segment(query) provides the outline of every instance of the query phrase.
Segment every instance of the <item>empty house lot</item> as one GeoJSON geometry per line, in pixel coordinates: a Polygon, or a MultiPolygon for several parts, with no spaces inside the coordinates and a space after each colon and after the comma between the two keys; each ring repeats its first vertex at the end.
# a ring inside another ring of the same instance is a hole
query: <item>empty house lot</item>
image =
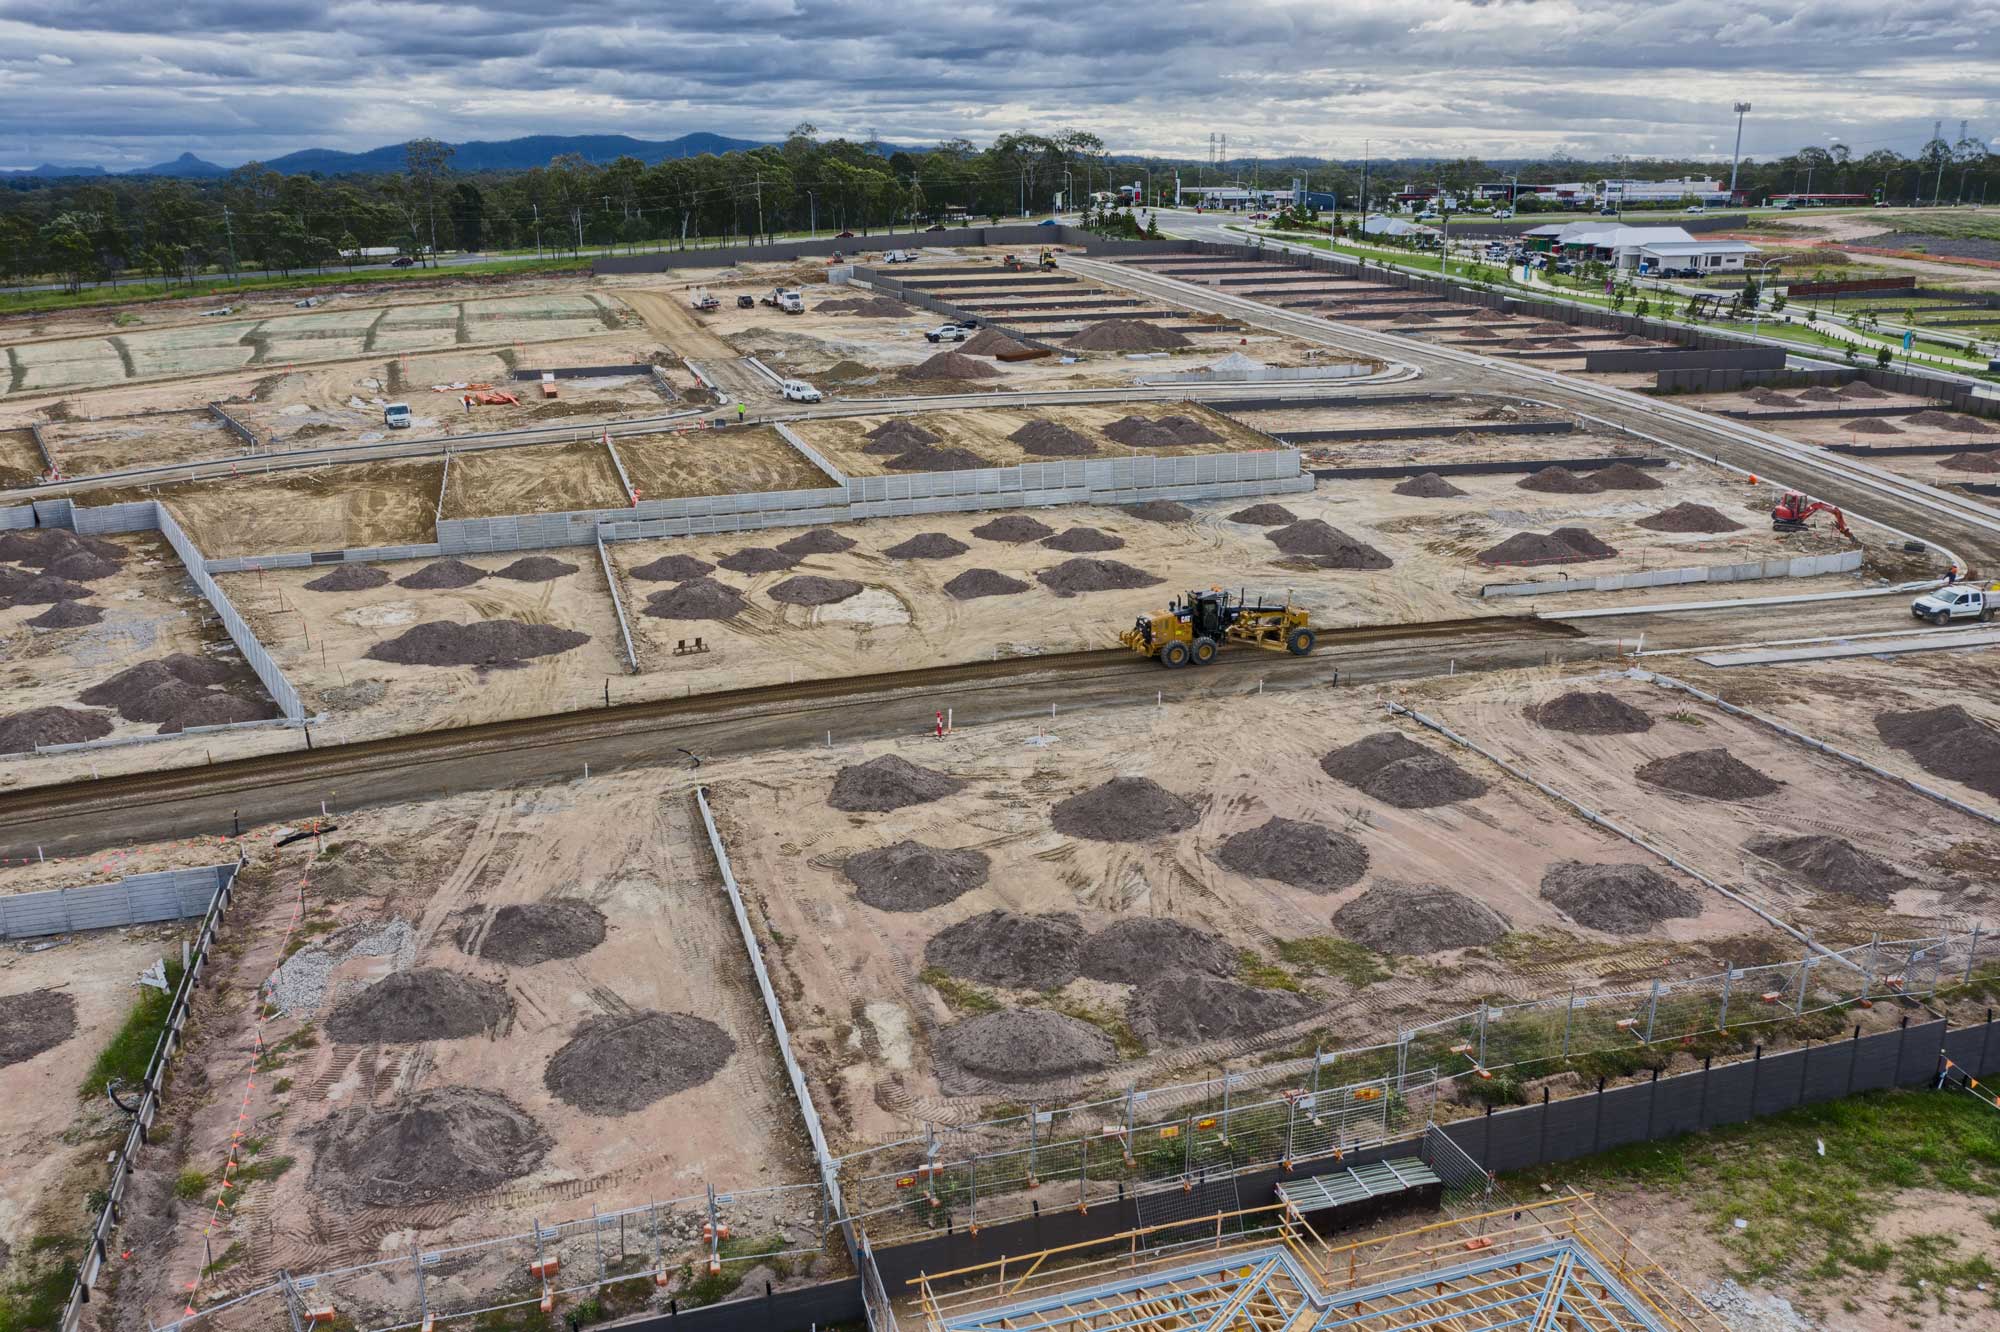
{"type": "Polygon", "coordinates": [[[52,457],[64,477],[91,476],[148,469],[245,454],[249,445],[208,409],[196,408],[53,422],[39,427],[52,457]]]}
{"type": "Polygon", "coordinates": [[[460,451],[451,453],[440,516],[444,519],[495,517],[529,513],[622,508],[630,505],[630,497],[617,472],[611,452],[599,438],[588,438],[573,443],[460,451]]]}
{"type": "Polygon", "coordinates": [[[1245,425],[1193,403],[1135,402],[1029,409],[929,412],[907,418],[859,417],[797,422],[791,428],[848,477],[1016,465],[1021,463],[1259,451],[1277,447],[1276,442],[1245,425]],[[1038,422],[1062,432],[1052,443],[1012,438],[1038,422]],[[917,437],[900,433],[884,437],[881,431],[901,430],[900,421],[931,437],[908,446],[901,441],[917,437]]]}
{"type": "MultiPolygon", "coordinates": [[[[178,1065],[212,1093],[171,1099],[168,1129],[139,1160],[122,1237],[133,1258],[112,1296],[126,1317],[158,1321],[268,1283],[281,1269],[298,1275],[407,1255],[411,1239],[436,1249],[646,1203],[699,1196],[710,1181],[738,1192],[730,1222],[745,1233],[810,1245],[817,1218],[812,1190],[775,1198],[755,1190],[807,1179],[802,1128],[790,1104],[711,853],[682,776],[654,771],[573,784],[517,788],[339,813],[337,833],[260,853],[246,872],[200,1022],[178,1065]],[[217,1185],[238,1134],[229,1207],[216,1208],[217,1185]]],[[[535,1294],[519,1245],[458,1251],[427,1275],[430,1308],[465,1310],[535,1294]]],[[[321,1280],[316,1297],[369,1326],[398,1321],[417,1305],[408,1262],[321,1280]]],[[[700,1220],[665,1210],[671,1260],[691,1256],[700,1220]]],[[[567,1271],[591,1266],[589,1231],[550,1248],[567,1271]]],[[[624,1254],[649,1268],[655,1255],[636,1228],[624,1254]]],[[[609,1263],[621,1243],[615,1227],[603,1238],[609,1263]]]]}
{"type": "Polygon", "coordinates": [[[434,540],[438,504],[445,476],[443,461],[350,464],[91,493],[92,504],[152,498],[163,501],[201,552],[211,558],[421,543],[434,540]]]}
{"type": "Polygon", "coordinates": [[[691,429],[678,432],[616,438],[614,446],[641,501],[728,494],[828,488],[835,482],[769,426],[715,430],[691,429]]]}
{"type": "Polygon", "coordinates": [[[0,489],[32,486],[47,471],[47,465],[32,433],[25,428],[19,429],[0,428],[0,489]]]}
{"type": "MultiPolygon", "coordinates": [[[[1373,426],[1393,430],[1454,426],[1475,432],[1483,425],[1510,426],[1529,423],[1574,423],[1574,418],[1557,408],[1528,400],[1480,396],[1385,392],[1363,393],[1333,401],[1287,403],[1280,399],[1267,407],[1254,398],[1218,401],[1214,409],[1272,435],[1282,435],[1291,430],[1365,431],[1373,426]]],[[[1553,433],[1543,443],[1560,442],[1553,433]]]]}

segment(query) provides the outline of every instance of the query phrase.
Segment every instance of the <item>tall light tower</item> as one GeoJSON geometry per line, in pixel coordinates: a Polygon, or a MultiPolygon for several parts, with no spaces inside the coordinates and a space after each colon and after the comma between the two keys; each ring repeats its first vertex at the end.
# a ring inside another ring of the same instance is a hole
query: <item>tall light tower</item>
{"type": "Polygon", "coordinates": [[[1733,108],[1738,117],[1738,121],[1730,182],[1730,191],[1733,201],[1737,186],[1738,168],[1740,163],[1741,141],[1744,115],[1752,109],[1752,104],[1748,102],[1736,102],[1733,108]]]}

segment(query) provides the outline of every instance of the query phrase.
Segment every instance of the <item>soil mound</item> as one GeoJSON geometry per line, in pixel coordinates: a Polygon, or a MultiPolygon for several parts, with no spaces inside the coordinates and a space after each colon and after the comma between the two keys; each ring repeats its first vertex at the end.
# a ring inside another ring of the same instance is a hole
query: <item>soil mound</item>
{"type": "Polygon", "coordinates": [[[1929,774],[1961,783],[1988,796],[2000,799],[2000,734],[1957,704],[1928,710],[1879,713],[1874,720],[1878,734],[1890,746],[1908,753],[1929,774]]]}
{"type": "Polygon", "coordinates": [[[789,556],[800,557],[842,553],[855,547],[856,542],[828,528],[816,528],[779,543],[775,549],[789,556]]]}
{"type": "Polygon", "coordinates": [[[419,570],[396,581],[399,587],[421,590],[456,589],[472,585],[486,577],[486,571],[456,559],[444,559],[432,563],[419,570]]]}
{"type": "Polygon", "coordinates": [[[1174,501],[1157,499],[1123,507],[1122,512],[1143,521],[1166,524],[1193,520],[1194,511],[1185,505],[1174,501]]]}
{"type": "Polygon", "coordinates": [[[1545,728],[1569,733],[1599,735],[1640,733],[1651,729],[1653,721],[1646,712],[1609,692],[1574,690],[1523,710],[1529,720],[1545,728]]]}
{"type": "Polygon", "coordinates": [[[1393,494],[1429,498],[1446,498],[1463,496],[1466,492],[1454,486],[1435,472],[1427,472],[1401,482],[1391,489],[1393,494]]]}
{"type": "Polygon", "coordinates": [[[828,798],[830,807],[848,812],[885,812],[913,805],[929,803],[963,790],[966,783],[945,773],[920,766],[894,755],[886,755],[864,763],[843,767],[837,775],[828,798]]]}
{"type": "Polygon", "coordinates": [[[159,723],[169,721],[208,692],[209,688],[231,678],[228,667],[185,654],[174,654],[167,657],[139,663],[82,692],[77,700],[87,705],[113,708],[127,720],[159,723]]]}
{"type": "Polygon", "coordinates": [[[1799,404],[1792,398],[1778,392],[1766,389],[1760,389],[1748,395],[1751,401],[1757,405],[1775,408],[1786,408],[1795,407],[1799,404]]]}
{"type": "Polygon", "coordinates": [[[499,1092],[449,1085],[403,1095],[378,1107],[357,1106],[331,1115],[322,1130],[313,1172],[313,1184],[364,1205],[404,1206],[470,1197],[493,1189],[535,1171],[553,1145],[551,1139],[521,1107],[499,1092]]]}
{"type": "Polygon", "coordinates": [[[888,460],[884,465],[892,470],[926,472],[972,470],[990,466],[988,460],[972,450],[959,447],[941,447],[921,445],[898,454],[888,460]]]}
{"type": "Polygon", "coordinates": [[[900,318],[908,313],[908,308],[903,303],[887,297],[877,296],[873,297],[821,302],[812,308],[817,312],[826,312],[867,317],[900,318]]]}
{"type": "Polygon", "coordinates": [[[681,582],[702,576],[714,571],[716,565],[692,556],[681,554],[665,556],[631,570],[629,576],[643,581],[660,582],[681,582]]]}
{"type": "Polygon", "coordinates": [[[1114,318],[1098,322],[1065,339],[1065,345],[1086,350],[1164,350],[1193,346],[1190,338],[1146,320],[1114,318]]]}
{"type": "Polygon", "coordinates": [[[891,846],[855,853],[844,861],[841,872],[856,886],[858,900],[876,909],[894,912],[918,912],[946,904],[987,882],[991,860],[982,851],[944,849],[906,839],[891,846]]]}
{"type": "Polygon", "coordinates": [[[832,604],[846,600],[860,593],[864,586],[860,581],[811,575],[804,575],[787,579],[771,587],[766,594],[773,600],[785,604],[805,606],[816,606],[832,604]]]}
{"type": "Polygon", "coordinates": [[[1819,890],[1848,896],[1878,905],[1888,905],[1900,890],[1917,886],[1917,882],[1878,857],[1858,849],[1843,838],[1820,835],[1792,837],[1762,836],[1745,843],[1746,850],[1772,861],[1799,875],[1819,890]]]}
{"type": "Polygon", "coordinates": [[[1244,508],[1228,515],[1227,521],[1243,524],[1270,527],[1286,526],[1298,522],[1298,516],[1279,504],[1266,502],[1244,508]]]}
{"type": "Polygon", "coordinates": [[[752,574],[782,571],[794,567],[798,562],[797,558],[773,548],[748,547],[723,557],[719,561],[720,567],[734,572],[752,574]]]}
{"type": "Polygon", "coordinates": [[[67,529],[41,528],[0,532],[0,559],[36,569],[49,570],[58,562],[76,555],[86,555],[112,563],[121,562],[128,554],[125,548],[112,541],[81,536],[67,529]]]}
{"type": "Polygon", "coordinates": [[[1567,860],[1550,867],[1541,880],[1539,895],[1582,926],[1615,934],[1641,934],[1668,918],[1692,918],[1701,915],[1701,899],[1695,891],[1673,883],[1651,867],[1637,864],[1591,864],[1567,860]]]}
{"type": "Polygon", "coordinates": [[[437,1039],[459,1039],[493,1032],[512,1017],[513,1005],[504,986],[445,968],[423,967],[394,973],[339,1002],[325,1018],[325,1030],[334,1041],[345,1044],[411,1043],[437,1039]]]}
{"type": "Polygon", "coordinates": [[[1553,530],[1550,535],[1575,549],[1587,560],[1593,560],[1613,557],[1618,553],[1616,549],[1603,542],[1587,529],[1579,527],[1561,527],[1553,530]]]}
{"type": "Polygon", "coordinates": [[[1500,938],[1511,928],[1508,918],[1471,897],[1434,884],[1409,884],[1391,880],[1381,880],[1333,913],[1332,924],[1344,937],[1387,955],[1427,955],[1458,948],[1487,946],[1500,938]]]}
{"type": "Polygon", "coordinates": [[[1534,472],[1517,483],[1518,488],[1544,493],[1575,494],[1597,493],[1602,489],[1593,477],[1578,474],[1560,466],[1549,466],[1534,472]]]}
{"type": "Polygon", "coordinates": [[[1078,962],[1082,975],[1105,982],[1141,984],[1158,977],[1186,978],[1201,974],[1223,977],[1235,974],[1236,952],[1223,938],[1170,918],[1142,916],[1119,920],[1090,936],[1079,949],[1078,962]]]}
{"type": "Polygon", "coordinates": [[[1652,785],[1687,794],[1728,801],[1753,799],[1776,792],[1782,784],[1749,767],[1721,747],[1687,752],[1644,763],[1634,772],[1638,779],[1652,785]]]}
{"type": "Polygon", "coordinates": [[[1103,590],[1132,590],[1160,585],[1162,580],[1140,569],[1115,561],[1079,557],[1035,574],[1037,580],[1060,596],[1103,590]]]}
{"type": "Polygon", "coordinates": [[[1274,880],[1317,893],[1328,893],[1360,881],[1369,867],[1369,853],[1361,843],[1325,826],[1275,816],[1259,827],[1241,832],[1225,840],[1215,855],[1221,863],[1242,874],[1274,880]]]}
{"type": "Polygon", "coordinates": [[[1307,1018],[1314,1010],[1315,1002],[1304,994],[1285,990],[1256,988],[1236,981],[1205,977],[1156,977],[1136,990],[1127,1006],[1128,1020],[1135,1033],[1150,1045],[1176,1045],[1259,1036],[1307,1018]]]}
{"type": "Polygon", "coordinates": [[[1837,391],[1842,398],[1859,400],[1866,399],[1878,400],[1887,398],[1889,395],[1874,388],[1863,381],[1857,380],[1849,383],[1837,391]]]}
{"type": "Polygon", "coordinates": [[[991,569],[975,568],[959,574],[943,585],[943,590],[956,600],[970,600],[993,596],[1012,595],[1029,590],[1030,585],[991,569]]]}
{"type": "Polygon", "coordinates": [[[936,444],[942,438],[908,418],[897,417],[884,422],[865,432],[865,437],[874,442],[862,448],[862,452],[874,456],[890,455],[920,444],[936,444]]]}
{"type": "Polygon", "coordinates": [[[118,573],[122,566],[118,561],[107,559],[85,551],[80,551],[54,561],[48,568],[48,574],[61,579],[83,583],[100,580],[118,573]]]}
{"type": "Polygon", "coordinates": [[[984,540],[1013,544],[1021,544],[1042,539],[1053,534],[1054,529],[1036,519],[1023,515],[1011,514],[997,518],[973,529],[971,535],[984,540]]]}
{"type": "Polygon", "coordinates": [[[1267,537],[1283,554],[1309,559],[1319,568],[1374,571],[1390,568],[1392,561],[1376,549],[1318,519],[1309,519],[1292,523],[1267,533],[1267,537]]]}
{"type": "Polygon", "coordinates": [[[1863,418],[1858,420],[1843,422],[1836,427],[1845,433],[1875,435],[1897,435],[1904,432],[1900,428],[1878,418],[1863,418]]]}
{"type": "Polygon", "coordinates": [[[82,584],[52,575],[43,575],[30,579],[14,588],[8,595],[13,604],[22,606],[49,605],[83,599],[93,595],[93,590],[82,584]]]}
{"type": "Polygon", "coordinates": [[[649,617],[673,620],[725,620],[743,612],[749,604],[744,595],[734,587],[706,577],[695,577],[673,588],[655,592],[649,597],[643,613],[649,617]]]}
{"type": "Polygon", "coordinates": [[[1941,461],[1940,467],[1956,471],[1986,474],[2000,472],[2000,453],[1967,451],[1952,455],[1941,461]]]}
{"type": "Polygon", "coordinates": [[[939,932],[926,943],[924,953],[926,965],[969,980],[1016,989],[1044,991],[1062,987],[1080,975],[1076,956],[1087,934],[1077,917],[1069,913],[1025,914],[997,910],[966,919],[939,932]]]}
{"type": "Polygon", "coordinates": [[[365,655],[372,659],[410,665],[503,667],[546,656],[560,654],[590,641],[588,634],[544,624],[530,624],[513,620],[495,620],[461,624],[445,621],[423,623],[394,638],[373,646],[365,655]]]}
{"type": "Polygon", "coordinates": [[[387,570],[357,563],[343,563],[328,573],[303,584],[306,590],[334,593],[371,590],[385,585],[391,581],[387,570]]]}
{"type": "Polygon", "coordinates": [[[993,366],[954,351],[940,351],[919,364],[900,371],[900,377],[907,380],[924,381],[942,381],[987,379],[997,377],[999,373],[993,366]]]}
{"type": "Polygon", "coordinates": [[[1589,478],[1599,490],[1655,490],[1664,488],[1662,482],[1645,471],[1629,463],[1620,462],[1594,471],[1589,478]]]}
{"type": "MultiPolygon", "coordinates": [[[[1975,417],[1931,409],[1925,409],[1904,417],[1905,424],[1949,431],[1970,436],[1984,436],[1994,434],[1994,430],[1975,417]]],[[[51,566],[51,571],[59,573],[66,577],[79,577],[57,566],[51,566]]]]}
{"type": "Polygon", "coordinates": [[[1397,731],[1380,731],[1367,736],[1346,746],[1332,751],[1321,758],[1320,766],[1327,775],[1347,785],[1356,786],[1388,764],[1410,758],[1423,756],[1431,752],[1397,731]]]}
{"type": "Polygon", "coordinates": [[[1435,807],[1477,797],[1487,791],[1487,784],[1446,757],[1428,749],[1395,732],[1380,732],[1323,756],[1320,766],[1328,775],[1394,807],[1411,809],[1435,807]]]}
{"type": "Polygon", "coordinates": [[[176,734],[190,727],[226,725],[273,719],[281,715],[275,704],[264,698],[247,698],[222,691],[211,691],[193,700],[158,727],[158,734],[176,734]]]}
{"type": "Polygon", "coordinates": [[[735,1052],[736,1042],[717,1024],[688,1014],[651,1011],[626,1014],[602,1014],[580,1023],[571,1039],[551,1057],[542,1077],[546,1088],[560,1100],[587,1113],[602,1116],[620,1116],[641,1110],[665,1097],[711,1081],[735,1052]]]}
{"type": "Polygon", "coordinates": [[[1650,530],[1679,533],[1721,533],[1742,530],[1743,526],[1712,507],[1688,502],[1682,502],[1651,516],[1636,521],[1636,526],[1650,530]]]}
{"type": "Polygon", "coordinates": [[[1046,538],[1040,544],[1051,549],[1072,553],[1099,553],[1123,548],[1126,543],[1119,537],[1088,526],[1077,526],[1046,538]]]}
{"type": "Polygon", "coordinates": [[[1119,777],[1055,804],[1050,817],[1056,830],[1067,835],[1105,842],[1133,842],[1150,840],[1189,828],[1199,819],[1199,806],[1145,778],[1119,777]]]}
{"type": "Polygon", "coordinates": [[[966,552],[971,548],[947,534],[932,532],[917,535],[885,550],[885,554],[892,558],[904,560],[937,559],[951,558],[966,552]]]}
{"type": "Polygon", "coordinates": [[[1118,1060],[1113,1039],[1095,1026],[1074,1017],[1043,1009],[1029,1009],[981,1014],[946,1027],[937,1035],[935,1048],[940,1062],[979,1078],[1007,1084],[1029,1084],[1097,1072],[1118,1060]]]}
{"type": "Polygon", "coordinates": [[[1051,457],[1089,455],[1097,452],[1097,444],[1088,437],[1069,427],[1043,419],[1035,419],[1028,422],[1010,434],[1009,439],[1022,447],[1023,451],[1031,455],[1051,457]]]}
{"type": "Polygon", "coordinates": [[[70,995],[49,988],[0,996],[0,1068],[23,1062],[71,1040],[76,1030],[75,1002],[70,995]]]}
{"type": "Polygon", "coordinates": [[[85,627],[99,623],[103,618],[103,611],[97,607],[80,601],[63,601],[53,605],[46,611],[27,620],[28,625],[37,629],[49,630],[85,627]]]}
{"type": "Polygon", "coordinates": [[[1562,528],[1547,534],[1528,532],[1518,533],[1474,555],[1477,561],[1490,565],[1530,565],[1587,562],[1615,555],[1616,551],[1582,528],[1562,528]]]}
{"type": "Polygon", "coordinates": [[[38,746],[82,743],[102,738],[110,733],[113,724],[103,713],[51,706],[26,710],[0,718],[0,754],[28,753],[38,746]]]}
{"type": "Polygon", "coordinates": [[[994,328],[984,328],[956,349],[963,355],[995,357],[1025,349],[1023,344],[994,328]]]}
{"type": "Polygon", "coordinates": [[[1170,414],[1156,420],[1136,415],[1125,417],[1103,428],[1102,433],[1113,441],[1132,447],[1181,447],[1219,442],[1224,438],[1198,419],[1186,415],[1170,414]]]}
{"type": "Polygon", "coordinates": [[[495,577],[526,583],[543,583],[578,572],[579,566],[549,556],[530,556],[518,560],[494,572],[495,577]]]}
{"type": "Polygon", "coordinates": [[[528,966],[585,955],[604,941],[607,932],[604,914],[589,903],[568,897],[501,907],[488,918],[479,912],[460,926],[454,936],[459,947],[470,955],[514,966],[528,966]]]}

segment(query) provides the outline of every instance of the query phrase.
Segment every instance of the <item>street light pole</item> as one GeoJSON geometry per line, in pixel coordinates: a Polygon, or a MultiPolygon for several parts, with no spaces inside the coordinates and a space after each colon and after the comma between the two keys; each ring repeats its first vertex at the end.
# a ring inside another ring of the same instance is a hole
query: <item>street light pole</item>
{"type": "Polygon", "coordinates": [[[1753,303],[1753,337],[1757,335],[1760,324],[1761,307],[1765,288],[1768,282],[1768,270],[1782,261],[1774,258],[1761,261],[1756,265],[1759,273],[1759,278],[1757,298],[1753,303]]]}
{"type": "Polygon", "coordinates": [[[1752,109],[1752,104],[1748,102],[1737,102],[1733,104],[1738,120],[1730,181],[1731,202],[1733,203],[1737,188],[1738,170],[1740,164],[1741,142],[1744,115],[1752,109]]]}

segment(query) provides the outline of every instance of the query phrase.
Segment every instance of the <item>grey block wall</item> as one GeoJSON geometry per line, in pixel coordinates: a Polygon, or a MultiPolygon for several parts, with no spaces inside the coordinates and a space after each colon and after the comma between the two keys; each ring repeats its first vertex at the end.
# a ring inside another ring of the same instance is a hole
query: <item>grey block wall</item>
{"type": "Polygon", "coordinates": [[[305,719],[302,702],[296,690],[207,570],[205,560],[164,505],[152,501],[155,522],[181,559],[191,579],[216,611],[231,639],[286,719],[297,722],[305,719]]]}
{"type": "Polygon", "coordinates": [[[0,530],[10,530],[27,529],[36,526],[35,511],[30,505],[0,509],[0,530]]]}
{"type": "Polygon", "coordinates": [[[111,883],[0,896],[0,938],[17,939],[198,917],[206,911],[217,889],[236,873],[236,862],[223,865],[133,875],[111,883]]]}

